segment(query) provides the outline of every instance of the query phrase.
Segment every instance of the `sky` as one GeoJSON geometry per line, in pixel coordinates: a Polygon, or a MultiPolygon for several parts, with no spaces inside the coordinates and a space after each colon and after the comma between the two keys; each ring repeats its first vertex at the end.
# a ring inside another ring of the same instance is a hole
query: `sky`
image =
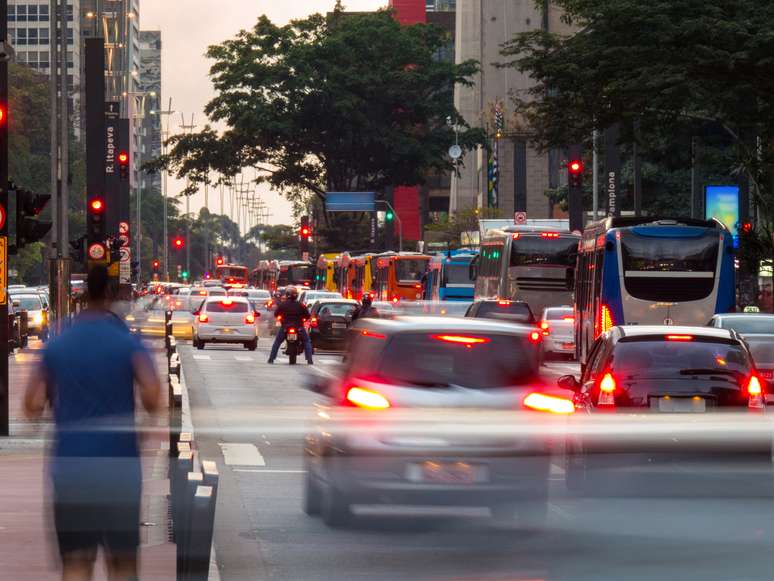
{"type": "MultiPolygon", "coordinates": [[[[160,30],[162,34],[162,106],[166,110],[171,96],[173,113],[170,117],[170,133],[180,132],[181,112],[185,115],[186,124],[190,124],[192,113],[195,124],[200,127],[207,121],[203,112],[204,106],[215,95],[208,74],[212,62],[204,56],[207,47],[233,37],[241,30],[252,27],[260,15],[265,14],[275,23],[280,24],[318,12],[323,13],[333,9],[336,0],[140,0],[140,26],[142,30],[160,30]]],[[[270,211],[269,224],[292,223],[291,206],[282,196],[262,185],[259,193],[270,211]]],[[[344,0],[346,10],[373,10],[387,5],[387,0],[344,0]]],[[[191,197],[191,212],[197,212],[204,204],[204,190],[191,197]]],[[[209,207],[212,212],[220,213],[220,195],[210,191],[209,207]]],[[[175,195],[183,189],[184,183],[169,177],[169,195],[175,195]]],[[[226,199],[224,211],[228,214],[229,206],[226,199]]]]}

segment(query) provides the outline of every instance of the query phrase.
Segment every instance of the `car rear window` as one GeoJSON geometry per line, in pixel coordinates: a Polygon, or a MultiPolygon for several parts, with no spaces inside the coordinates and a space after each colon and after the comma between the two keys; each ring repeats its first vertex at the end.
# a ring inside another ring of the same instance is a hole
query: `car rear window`
{"type": "Polygon", "coordinates": [[[226,291],[221,289],[212,289],[214,290],[209,290],[208,295],[209,296],[226,296],[226,291]]]}
{"type": "Polygon", "coordinates": [[[214,301],[206,303],[206,312],[211,313],[244,313],[248,312],[248,305],[246,302],[236,301],[228,303],[221,301],[214,301]]]}
{"type": "Polygon", "coordinates": [[[623,377],[632,376],[645,376],[660,377],[678,374],[682,371],[688,376],[688,370],[710,370],[738,372],[745,375],[750,370],[750,360],[741,346],[730,341],[692,340],[665,340],[661,338],[647,339],[636,338],[629,341],[625,340],[619,341],[614,348],[613,357],[609,364],[613,371],[623,377]]]}
{"type": "Polygon", "coordinates": [[[328,316],[345,316],[353,313],[357,305],[349,303],[327,303],[320,306],[317,315],[321,317],[328,316]]]}
{"type": "Polygon", "coordinates": [[[42,306],[41,299],[36,296],[22,296],[17,299],[20,303],[20,308],[23,310],[41,310],[42,306]]]}
{"type": "Polygon", "coordinates": [[[721,327],[727,329],[732,329],[741,334],[774,334],[774,317],[766,317],[751,316],[747,317],[730,317],[721,319],[721,327]]]}
{"type": "Polygon", "coordinates": [[[565,309],[548,309],[546,312],[546,320],[564,320],[562,319],[573,317],[574,313],[572,308],[567,308],[565,309]]]}
{"type": "Polygon", "coordinates": [[[389,341],[380,358],[377,374],[390,381],[403,384],[431,387],[444,387],[452,385],[483,389],[512,386],[526,383],[535,379],[537,371],[536,349],[523,336],[443,331],[438,333],[402,333],[395,336],[389,341]]]}
{"type": "Polygon", "coordinates": [[[761,343],[750,342],[749,347],[756,364],[769,366],[774,364],[774,343],[770,342],[759,342],[761,343]]]}
{"type": "Polygon", "coordinates": [[[485,302],[480,305],[477,316],[483,318],[506,318],[509,320],[522,320],[527,323],[532,317],[532,313],[527,304],[519,302],[501,301],[503,302],[485,302]]]}

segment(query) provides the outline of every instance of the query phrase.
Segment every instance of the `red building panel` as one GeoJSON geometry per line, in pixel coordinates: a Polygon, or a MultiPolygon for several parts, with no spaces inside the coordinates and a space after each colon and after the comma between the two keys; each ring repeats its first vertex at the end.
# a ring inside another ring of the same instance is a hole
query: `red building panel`
{"type": "Polygon", "coordinates": [[[417,186],[400,186],[394,188],[393,197],[393,206],[402,223],[403,233],[404,240],[422,240],[421,225],[420,188],[417,186]]]}
{"type": "Polygon", "coordinates": [[[397,19],[402,25],[422,23],[426,23],[426,4],[425,0],[390,0],[389,5],[395,9],[397,19]]]}

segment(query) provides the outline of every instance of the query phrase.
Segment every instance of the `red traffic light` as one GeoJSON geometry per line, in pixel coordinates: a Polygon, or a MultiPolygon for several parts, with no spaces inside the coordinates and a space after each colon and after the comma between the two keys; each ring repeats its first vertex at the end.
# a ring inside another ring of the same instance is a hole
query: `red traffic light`
{"type": "Polygon", "coordinates": [[[5,118],[5,109],[4,107],[0,107],[0,123],[4,122],[5,118]]]}
{"type": "Polygon", "coordinates": [[[571,160],[568,164],[568,169],[571,174],[579,174],[583,172],[583,163],[579,160],[571,160]]]}
{"type": "Polygon", "coordinates": [[[184,241],[182,237],[178,236],[173,241],[175,248],[180,249],[184,247],[184,241]]]}
{"type": "Polygon", "coordinates": [[[89,208],[92,213],[101,213],[104,209],[104,203],[102,199],[98,198],[95,198],[89,201],[89,208]]]}
{"type": "Polygon", "coordinates": [[[216,265],[220,266],[224,264],[224,259],[221,257],[217,257],[216,261],[216,265]]]}
{"type": "Polygon", "coordinates": [[[300,233],[302,237],[306,237],[310,236],[311,232],[310,228],[308,227],[302,227],[300,233]]]}
{"type": "Polygon", "coordinates": [[[741,227],[742,231],[746,234],[748,234],[752,232],[752,223],[750,222],[744,222],[741,227]]]}
{"type": "Polygon", "coordinates": [[[121,165],[125,165],[128,164],[129,160],[129,156],[127,152],[125,151],[121,151],[118,155],[118,160],[121,165]]]}
{"type": "Polygon", "coordinates": [[[160,266],[160,261],[158,260],[153,260],[152,265],[152,266],[154,269],[158,269],[160,266]]]}

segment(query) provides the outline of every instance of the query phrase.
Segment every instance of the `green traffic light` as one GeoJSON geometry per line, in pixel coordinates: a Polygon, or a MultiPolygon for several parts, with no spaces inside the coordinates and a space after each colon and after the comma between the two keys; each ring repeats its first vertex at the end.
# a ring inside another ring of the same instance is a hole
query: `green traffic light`
{"type": "Polygon", "coordinates": [[[183,271],[181,274],[182,278],[187,279],[189,275],[190,274],[186,271],[183,271]]]}
{"type": "Polygon", "coordinates": [[[386,220],[389,221],[393,220],[394,216],[394,213],[391,211],[387,211],[386,214],[386,220]]]}

